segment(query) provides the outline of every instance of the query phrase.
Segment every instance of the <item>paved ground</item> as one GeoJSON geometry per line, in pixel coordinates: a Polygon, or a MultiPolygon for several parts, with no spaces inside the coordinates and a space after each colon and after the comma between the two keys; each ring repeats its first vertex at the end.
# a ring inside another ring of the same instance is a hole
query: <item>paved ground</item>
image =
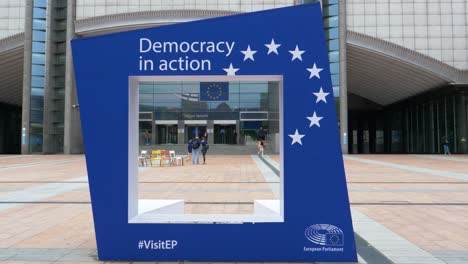
{"type": "MultiPolygon", "coordinates": [[[[351,155],[344,158],[360,261],[366,263],[468,263],[468,156],[458,155],[447,156],[425,155],[351,155]]],[[[0,156],[0,262],[5,263],[33,263],[86,262],[95,261],[96,251],[84,156],[59,155],[47,156],[0,156]]],[[[141,168],[140,173],[140,198],[161,198],[182,199],[192,202],[186,208],[187,213],[246,213],[253,211],[251,203],[254,199],[275,199],[278,184],[274,179],[275,168],[279,167],[277,156],[268,156],[260,160],[273,169],[267,174],[256,156],[221,156],[211,156],[207,165],[191,165],[175,168],[141,168]],[[173,176],[160,176],[159,172],[172,170],[173,176]],[[194,168],[205,173],[194,174],[194,168]]]]}

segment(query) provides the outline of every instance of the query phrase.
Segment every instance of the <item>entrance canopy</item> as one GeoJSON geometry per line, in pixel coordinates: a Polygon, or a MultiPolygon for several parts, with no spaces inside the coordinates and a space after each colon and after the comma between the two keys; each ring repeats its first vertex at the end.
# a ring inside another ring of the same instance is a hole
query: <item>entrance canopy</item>
{"type": "Polygon", "coordinates": [[[383,106],[392,104],[397,102],[436,88],[440,88],[449,84],[464,84],[468,83],[468,72],[459,70],[435,59],[417,52],[383,40],[354,32],[348,30],[347,37],[347,63],[348,92],[383,106]]]}
{"type": "MultiPolygon", "coordinates": [[[[382,106],[388,105],[436,88],[451,84],[468,84],[468,72],[459,70],[437,60],[417,52],[383,40],[354,32],[348,31],[347,35],[348,85],[348,92],[358,97],[363,98],[382,106]]],[[[145,27],[183,22],[216,16],[223,16],[233,14],[233,12],[223,11],[181,10],[164,10],[112,15],[92,18],[88,18],[76,21],[76,33],[81,36],[87,36],[145,27]]],[[[22,95],[24,39],[24,32],[0,40],[0,103],[6,103],[18,106],[22,104],[22,95]]]]}
{"type": "Polygon", "coordinates": [[[24,33],[20,33],[0,40],[0,103],[3,103],[18,106],[22,105],[22,87],[23,73],[24,33]]]}

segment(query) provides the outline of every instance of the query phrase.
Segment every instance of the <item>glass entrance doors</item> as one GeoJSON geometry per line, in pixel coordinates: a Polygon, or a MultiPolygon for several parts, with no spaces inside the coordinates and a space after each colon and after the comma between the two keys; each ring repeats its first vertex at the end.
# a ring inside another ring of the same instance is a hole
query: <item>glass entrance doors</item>
{"type": "Polygon", "coordinates": [[[185,134],[185,143],[187,143],[197,135],[201,138],[206,132],[206,125],[186,125],[185,128],[186,133],[185,134]]]}
{"type": "Polygon", "coordinates": [[[177,144],[177,133],[178,133],[177,129],[177,125],[156,125],[156,144],[177,144]]]}
{"type": "Polygon", "coordinates": [[[237,144],[237,138],[236,125],[216,125],[215,123],[214,128],[214,144],[237,144]]]}

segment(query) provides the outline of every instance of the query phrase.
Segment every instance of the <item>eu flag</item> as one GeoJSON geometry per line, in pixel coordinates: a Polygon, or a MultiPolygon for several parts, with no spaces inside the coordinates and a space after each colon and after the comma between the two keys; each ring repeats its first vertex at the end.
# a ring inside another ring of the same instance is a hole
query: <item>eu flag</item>
{"type": "Polygon", "coordinates": [[[229,83],[227,82],[201,82],[200,85],[200,101],[228,101],[229,99],[229,83]]]}

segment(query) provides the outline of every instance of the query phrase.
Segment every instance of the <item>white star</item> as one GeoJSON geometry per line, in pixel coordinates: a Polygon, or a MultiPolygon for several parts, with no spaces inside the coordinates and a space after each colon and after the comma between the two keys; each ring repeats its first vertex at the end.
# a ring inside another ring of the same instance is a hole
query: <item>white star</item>
{"type": "Polygon", "coordinates": [[[295,50],[288,51],[293,55],[291,62],[292,61],[296,60],[294,59],[300,59],[298,60],[302,61],[302,54],[306,51],[303,51],[299,50],[298,46],[297,44],[295,50]]]}
{"type": "Polygon", "coordinates": [[[312,117],[307,117],[311,122],[309,126],[310,127],[314,126],[312,125],[318,125],[316,126],[320,127],[320,123],[318,122],[324,117],[319,117],[317,116],[315,110],[312,117]]]}
{"type": "Polygon", "coordinates": [[[291,145],[295,145],[293,144],[298,143],[301,145],[302,145],[301,137],[302,138],[306,135],[303,135],[299,134],[297,128],[295,131],[295,134],[289,134],[289,138],[290,137],[292,138],[292,142],[291,145]]]}
{"type": "Polygon", "coordinates": [[[228,76],[232,76],[236,75],[235,73],[240,69],[238,68],[234,68],[232,64],[231,62],[229,68],[223,68],[224,71],[226,71],[228,76]]]}
{"type": "Polygon", "coordinates": [[[254,57],[253,56],[257,51],[252,50],[250,49],[250,45],[248,45],[248,48],[244,51],[242,51],[240,52],[244,54],[244,60],[242,61],[246,61],[248,59],[252,59],[250,60],[254,61],[254,57]]]}
{"type": "Polygon", "coordinates": [[[314,63],[313,67],[311,68],[306,68],[308,69],[306,70],[310,72],[310,76],[309,79],[312,79],[314,76],[318,78],[319,79],[320,79],[320,75],[318,74],[324,69],[322,68],[317,68],[316,64],[314,63]]]}
{"type": "Polygon", "coordinates": [[[329,93],[324,93],[322,87],[320,87],[320,91],[317,93],[313,93],[313,94],[318,97],[317,98],[316,103],[320,102],[321,101],[325,102],[326,103],[327,103],[326,98],[327,95],[329,95],[329,93]]]}
{"type": "Polygon", "coordinates": [[[268,48],[268,52],[267,55],[273,52],[277,54],[278,56],[278,53],[277,48],[282,45],[280,44],[276,44],[274,40],[275,39],[272,39],[270,44],[266,44],[264,45],[268,48]]]}

